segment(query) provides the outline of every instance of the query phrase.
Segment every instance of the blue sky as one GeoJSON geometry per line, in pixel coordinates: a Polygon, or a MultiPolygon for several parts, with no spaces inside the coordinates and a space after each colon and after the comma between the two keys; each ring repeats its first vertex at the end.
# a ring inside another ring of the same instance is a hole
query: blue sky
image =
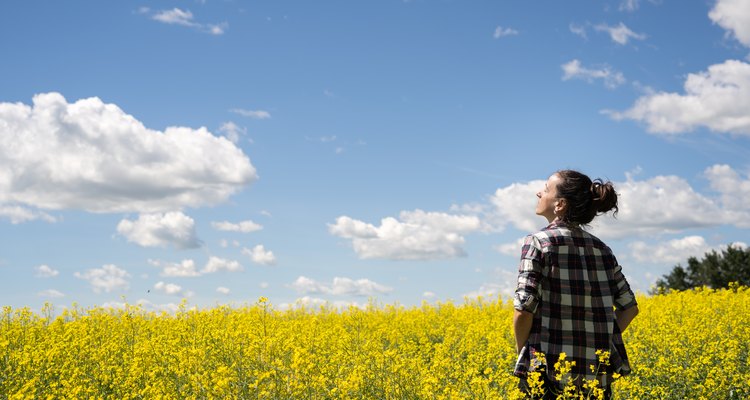
{"type": "Polygon", "coordinates": [[[142,2],[7,2],[0,5],[0,228],[4,246],[0,255],[1,305],[39,307],[47,301],[59,306],[140,304],[149,309],[173,309],[184,297],[195,306],[251,303],[265,295],[278,307],[302,304],[362,305],[370,301],[408,305],[478,296],[509,296],[514,288],[520,238],[547,223],[535,214],[536,193],[551,172],[568,167],[615,182],[622,206],[617,219],[603,217],[590,228],[613,248],[634,289],[644,292],[675,265],[731,243],[750,244],[750,0],[617,0],[593,2],[551,1],[202,1],[142,2]]]}

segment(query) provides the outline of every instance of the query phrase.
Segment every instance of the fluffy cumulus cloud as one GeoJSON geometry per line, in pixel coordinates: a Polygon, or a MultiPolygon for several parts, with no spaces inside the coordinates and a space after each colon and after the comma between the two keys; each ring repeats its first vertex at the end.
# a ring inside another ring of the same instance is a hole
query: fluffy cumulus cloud
{"type": "Polygon", "coordinates": [[[613,70],[608,66],[604,66],[597,68],[587,68],[583,66],[579,60],[575,59],[561,66],[564,73],[562,79],[564,80],[579,79],[591,83],[600,79],[608,89],[613,89],[627,82],[622,73],[613,70]]]}
{"type": "Polygon", "coordinates": [[[496,40],[502,37],[519,35],[518,34],[520,33],[516,30],[508,27],[503,28],[502,26],[497,26],[494,32],[493,36],[496,40]]]}
{"type": "Polygon", "coordinates": [[[683,263],[690,257],[699,257],[703,255],[711,249],[702,236],[688,236],[683,238],[669,240],[664,242],[652,243],[641,241],[632,242],[629,245],[633,258],[641,263],[674,265],[678,263],[683,263]]]}
{"type": "Polygon", "coordinates": [[[497,229],[503,229],[508,223],[521,231],[528,232],[534,231],[545,225],[546,221],[535,214],[535,209],[537,201],[536,193],[543,189],[545,181],[541,180],[536,180],[525,183],[514,183],[505,187],[497,189],[494,194],[489,197],[489,201],[493,209],[488,212],[486,217],[492,225],[496,226],[497,229]]]}
{"type": "MultiPolygon", "coordinates": [[[[227,138],[212,135],[204,128],[168,127],[162,132],[149,129],[115,105],[106,103],[95,97],[79,100],[70,104],[59,92],[34,95],[32,106],[21,103],[0,103],[0,156],[5,167],[0,172],[0,206],[42,210],[76,209],[99,213],[133,212],[144,213],[164,212],[219,203],[257,178],[255,169],[246,155],[227,138]]],[[[38,212],[25,216],[17,210],[18,219],[50,219],[45,214],[38,212]]]]}
{"type": "Polygon", "coordinates": [[[606,24],[601,24],[594,27],[595,30],[600,31],[607,32],[612,40],[617,43],[621,45],[627,44],[630,39],[643,40],[647,37],[643,34],[635,33],[622,23],[618,24],[620,25],[614,26],[610,26],[606,24]]]}
{"type": "Polygon", "coordinates": [[[517,272],[508,269],[498,268],[494,272],[494,278],[492,282],[484,283],[476,290],[464,294],[463,297],[472,299],[480,297],[487,298],[496,297],[507,298],[511,298],[514,294],[516,288],[517,272]]]}
{"type": "Polygon", "coordinates": [[[38,297],[53,298],[60,298],[65,297],[65,294],[57,290],[53,289],[49,289],[37,293],[38,297]]]}
{"type": "Polygon", "coordinates": [[[180,249],[195,248],[200,247],[201,243],[196,234],[194,224],[194,220],[181,212],[169,212],[163,214],[159,213],[155,214],[141,214],[137,220],[133,221],[126,219],[121,220],[117,227],[117,232],[123,236],[129,241],[144,247],[160,247],[173,246],[180,249]]]}
{"type": "Polygon", "coordinates": [[[728,218],[737,220],[736,224],[741,227],[746,228],[750,227],[750,192],[750,177],[747,173],[744,177],[728,165],[713,165],[706,169],[704,174],[709,181],[711,188],[721,194],[721,201],[726,210],[731,214],[728,218]]]}
{"type": "Polygon", "coordinates": [[[610,217],[596,219],[592,224],[595,233],[608,237],[624,237],[634,235],[649,235],[680,232],[686,229],[707,227],[736,222],[730,220],[727,210],[722,207],[718,199],[696,192],[686,180],[677,176],[669,175],[655,177],[640,181],[630,177],[624,182],[615,182],[615,187],[619,194],[617,220],[610,217]]]}
{"type": "Polygon", "coordinates": [[[216,290],[216,292],[221,294],[226,295],[230,294],[231,290],[229,288],[223,287],[217,287],[216,290]]]}
{"type": "Polygon", "coordinates": [[[250,220],[242,221],[237,223],[227,222],[229,221],[213,222],[211,224],[214,229],[222,231],[238,232],[247,233],[257,231],[263,229],[263,226],[254,222],[250,220]]]}
{"type": "Polygon", "coordinates": [[[48,278],[55,277],[59,275],[59,271],[52,268],[47,265],[40,265],[35,268],[36,272],[36,276],[40,278],[48,278]]]}
{"type": "Polygon", "coordinates": [[[271,114],[267,111],[263,110],[249,110],[236,108],[229,111],[252,119],[267,119],[271,118],[271,114]]]}
{"type": "Polygon", "coordinates": [[[155,283],[154,287],[155,291],[170,295],[179,295],[183,294],[183,290],[181,286],[174,284],[170,283],[166,283],[162,281],[155,283]]]}
{"type": "Polygon", "coordinates": [[[107,292],[108,293],[117,290],[127,290],[129,287],[129,283],[128,279],[131,275],[126,271],[112,264],[108,264],[100,268],[90,269],[84,272],[75,272],[74,276],[83,280],[88,281],[95,293],[107,292]]]}
{"type": "Polygon", "coordinates": [[[661,134],[679,134],[691,131],[700,127],[705,127],[715,132],[742,135],[750,135],[750,98],[750,64],[736,60],[728,60],[723,63],[710,66],[707,71],[689,74],[684,84],[685,94],[661,92],[648,94],[638,99],[630,109],[620,112],[604,110],[604,112],[616,120],[630,119],[644,123],[649,132],[661,134]]]}
{"type": "Polygon", "coordinates": [[[40,220],[48,222],[57,222],[57,219],[49,214],[38,210],[34,210],[16,205],[11,205],[9,206],[0,204],[0,218],[8,219],[13,224],[17,224],[35,220],[40,220]]]}
{"type": "MultiPolygon", "coordinates": [[[[672,175],[657,176],[643,180],[637,180],[629,173],[625,182],[613,182],[619,194],[619,212],[616,219],[609,217],[599,217],[592,222],[592,229],[598,235],[611,238],[645,235],[654,235],[679,232],[688,229],[724,225],[733,225],[740,228],[750,227],[750,203],[743,201],[750,193],[750,179],[725,165],[716,165],[706,169],[705,175],[714,193],[705,194],[696,191],[685,179],[672,175]]],[[[534,213],[537,200],[535,194],[544,186],[544,181],[539,180],[526,183],[515,183],[499,189],[489,198],[491,209],[486,212],[486,219],[498,229],[511,225],[524,232],[532,232],[547,224],[546,220],[534,213]]],[[[512,248],[510,244],[498,247],[501,252],[508,254],[512,248]]]]}
{"type": "Polygon", "coordinates": [[[223,133],[228,140],[235,144],[239,142],[241,137],[247,135],[247,129],[239,126],[233,122],[224,122],[218,130],[223,133]]]}
{"type": "Polygon", "coordinates": [[[161,276],[166,277],[195,277],[200,276],[200,272],[196,268],[195,262],[191,259],[186,259],[178,263],[168,263],[157,260],[148,260],[148,263],[158,268],[162,268],[161,276]]]}
{"type": "Polygon", "coordinates": [[[150,9],[144,7],[140,9],[141,13],[150,15],[152,19],[166,24],[183,26],[193,28],[203,32],[215,35],[220,35],[224,34],[228,26],[226,22],[215,24],[209,24],[199,23],[195,21],[193,13],[189,10],[183,10],[179,8],[175,8],[168,10],[164,10],[152,12],[150,9]]]}
{"type": "Polygon", "coordinates": [[[335,277],[330,284],[319,282],[307,277],[301,276],[288,286],[302,294],[317,294],[340,295],[365,296],[374,296],[380,294],[385,294],[391,292],[392,288],[382,285],[368,279],[360,279],[356,280],[343,277],[335,277]]]}
{"type": "Polygon", "coordinates": [[[251,249],[243,248],[241,252],[245,255],[251,258],[251,260],[255,263],[263,265],[276,265],[276,258],[272,251],[268,250],[267,251],[263,245],[256,245],[251,249]]]}
{"type": "Polygon", "coordinates": [[[396,260],[422,260],[460,257],[466,254],[463,248],[465,234],[478,231],[482,228],[480,220],[476,215],[453,215],[444,213],[416,211],[401,211],[398,219],[390,217],[382,219],[379,227],[345,216],[339,216],[334,224],[329,224],[329,232],[334,235],[351,240],[353,248],[360,258],[367,259],[378,258],[396,260]]]}
{"type": "Polygon", "coordinates": [[[734,242],[726,244],[713,246],[707,244],[704,238],[700,236],[687,236],[687,237],[661,242],[653,243],[641,241],[637,241],[629,244],[632,255],[639,262],[650,264],[666,264],[672,266],[679,264],[685,265],[689,257],[701,258],[707,253],[714,251],[718,252],[725,251],[728,246],[743,248],[748,248],[747,244],[743,242],[734,242]]]}
{"type": "Polygon", "coordinates": [[[506,255],[514,257],[520,257],[522,247],[526,237],[522,237],[511,243],[506,243],[495,246],[495,249],[499,252],[506,255]]]}
{"type": "Polygon", "coordinates": [[[223,271],[231,272],[235,272],[242,271],[243,269],[242,265],[238,262],[234,260],[229,260],[213,256],[211,256],[205,266],[201,272],[205,274],[206,273],[213,273],[223,271]]]}
{"type": "Polygon", "coordinates": [[[727,30],[727,33],[735,38],[746,47],[750,47],[750,8],[745,0],[718,0],[709,14],[709,18],[715,23],[727,30]]]}

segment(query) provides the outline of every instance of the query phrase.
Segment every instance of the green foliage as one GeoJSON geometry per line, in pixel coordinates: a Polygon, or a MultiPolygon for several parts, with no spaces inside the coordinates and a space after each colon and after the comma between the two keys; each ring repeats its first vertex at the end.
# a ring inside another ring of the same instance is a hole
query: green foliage
{"type": "Polygon", "coordinates": [[[714,250],[705,254],[703,259],[699,260],[693,256],[688,259],[686,268],[679,264],[669,273],[657,281],[652,293],[662,293],[672,290],[685,290],[705,286],[715,289],[728,288],[733,281],[742,286],[750,286],[750,248],[744,248],[730,245],[719,253],[714,250]]]}

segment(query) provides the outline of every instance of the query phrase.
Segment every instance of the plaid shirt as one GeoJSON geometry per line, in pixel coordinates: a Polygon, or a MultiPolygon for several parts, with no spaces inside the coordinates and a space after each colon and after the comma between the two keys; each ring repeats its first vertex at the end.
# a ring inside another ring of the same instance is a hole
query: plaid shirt
{"type": "Polygon", "coordinates": [[[542,368],[535,360],[534,354],[539,351],[546,356],[547,376],[551,382],[556,382],[554,367],[560,353],[566,353],[566,360],[576,362],[571,372],[580,386],[582,377],[588,380],[598,379],[603,388],[610,384],[612,372],[626,375],[631,371],[620,330],[615,321],[614,308],[625,309],[636,305],[636,300],[611,250],[599,239],[575,225],[555,221],[544,229],[525,238],[519,269],[518,281],[514,299],[514,308],[535,314],[529,338],[518,357],[514,373],[517,377],[525,377],[527,372],[542,368]],[[599,366],[596,350],[610,351],[610,366],[599,366]],[[591,365],[600,373],[592,372],[591,365]]]}

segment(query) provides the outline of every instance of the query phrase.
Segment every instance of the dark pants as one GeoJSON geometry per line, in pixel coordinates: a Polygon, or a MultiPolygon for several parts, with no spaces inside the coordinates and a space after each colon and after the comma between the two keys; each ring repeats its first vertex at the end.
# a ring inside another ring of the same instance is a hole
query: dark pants
{"type": "MultiPolygon", "coordinates": [[[[546,400],[555,400],[562,391],[557,388],[557,385],[550,381],[546,374],[542,373],[541,375],[543,382],[542,384],[543,394],[542,398],[536,397],[537,399],[546,400]]],[[[531,399],[531,395],[529,386],[525,377],[519,379],[518,388],[525,394],[527,399],[531,399]]],[[[611,386],[607,386],[604,391],[604,400],[610,400],[614,398],[611,390],[611,386]]]]}

